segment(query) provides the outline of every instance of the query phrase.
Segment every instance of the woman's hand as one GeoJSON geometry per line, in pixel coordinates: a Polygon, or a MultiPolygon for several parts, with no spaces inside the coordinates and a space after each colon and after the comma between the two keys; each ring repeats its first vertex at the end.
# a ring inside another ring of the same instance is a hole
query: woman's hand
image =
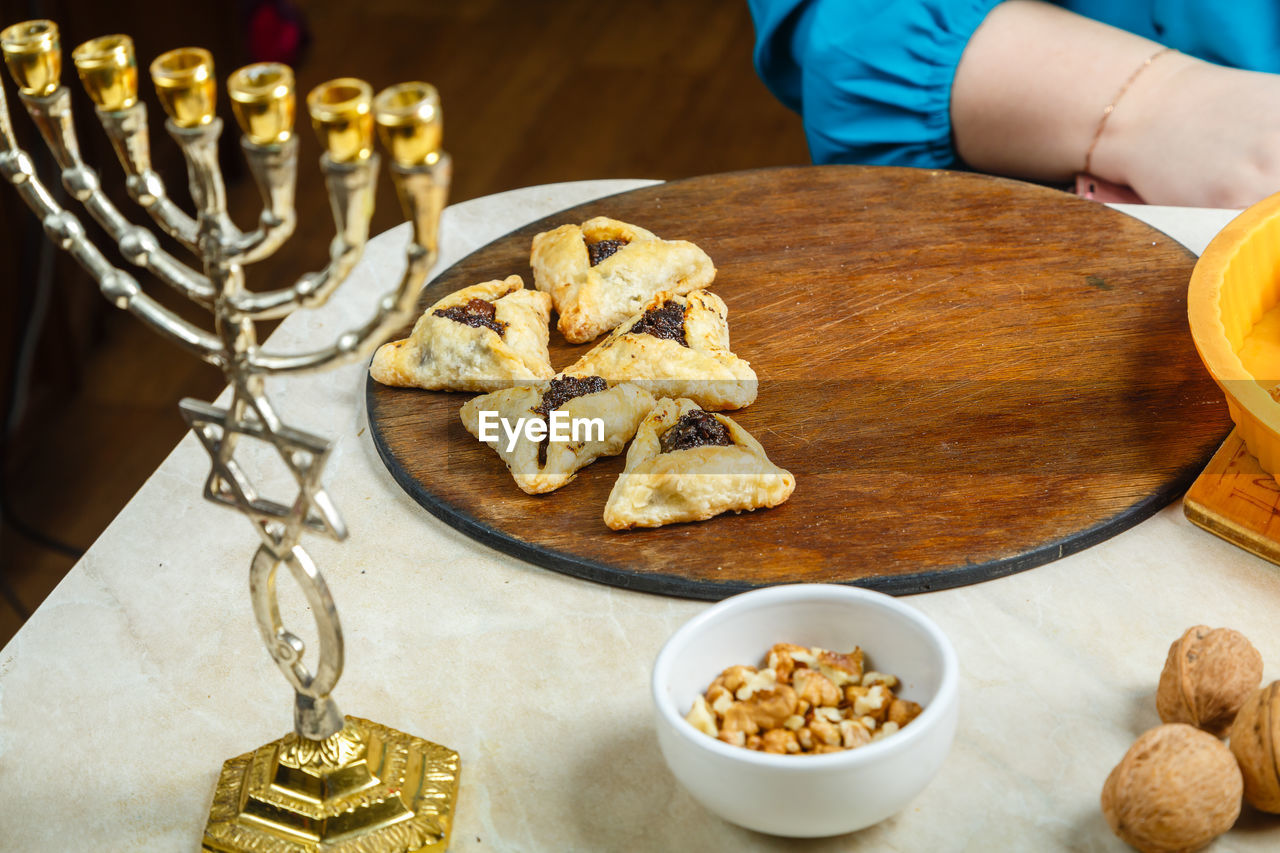
{"type": "Polygon", "coordinates": [[[1230,208],[1245,207],[1280,190],[1280,76],[1227,68],[1178,55],[1162,68],[1155,64],[1134,85],[1117,106],[1100,137],[1092,159],[1093,171],[1099,176],[1131,186],[1147,203],[1230,208]]]}

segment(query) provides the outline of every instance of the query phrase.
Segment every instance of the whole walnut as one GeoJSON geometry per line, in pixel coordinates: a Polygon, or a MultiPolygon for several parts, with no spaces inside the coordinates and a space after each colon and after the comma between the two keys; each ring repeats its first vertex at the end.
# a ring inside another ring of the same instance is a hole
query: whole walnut
{"type": "Polygon", "coordinates": [[[1189,725],[1180,723],[1157,726],[1139,737],[1107,778],[1101,796],[1102,812],[1116,836],[1144,853],[1170,853],[1197,850],[1231,828],[1240,813],[1243,782],[1234,756],[1221,740],[1189,725]]]}
{"type": "Polygon", "coordinates": [[[1244,795],[1250,804],[1262,811],[1280,814],[1280,744],[1276,744],[1280,736],[1280,680],[1253,692],[1240,710],[1230,730],[1230,748],[1238,762],[1244,779],[1244,795]]]}
{"type": "Polygon", "coordinates": [[[1161,720],[1166,723],[1187,723],[1220,737],[1225,735],[1241,705],[1262,682],[1263,662],[1259,653],[1245,636],[1235,630],[1198,625],[1189,629],[1171,645],[1157,690],[1156,705],[1161,720]]]}

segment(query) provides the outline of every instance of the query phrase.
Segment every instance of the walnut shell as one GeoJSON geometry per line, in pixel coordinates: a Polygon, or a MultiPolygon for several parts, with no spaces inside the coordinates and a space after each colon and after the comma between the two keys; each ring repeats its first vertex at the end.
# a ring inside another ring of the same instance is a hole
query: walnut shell
{"type": "Polygon", "coordinates": [[[1228,747],[1215,737],[1184,723],[1161,725],[1141,735],[1106,779],[1101,797],[1102,812],[1116,836],[1144,853],[1171,853],[1197,850],[1231,828],[1240,813],[1243,784],[1240,769],[1228,747]]]}
{"type": "Polygon", "coordinates": [[[1280,814],[1280,703],[1280,681],[1276,681],[1252,694],[1240,710],[1230,730],[1230,748],[1237,760],[1243,775],[1245,797],[1251,805],[1262,811],[1280,814]]]}
{"type": "Polygon", "coordinates": [[[1230,629],[1198,625],[1189,629],[1171,645],[1157,691],[1156,704],[1160,719],[1165,723],[1186,722],[1219,737],[1225,735],[1241,705],[1262,682],[1263,662],[1260,654],[1243,634],[1230,629]]]}

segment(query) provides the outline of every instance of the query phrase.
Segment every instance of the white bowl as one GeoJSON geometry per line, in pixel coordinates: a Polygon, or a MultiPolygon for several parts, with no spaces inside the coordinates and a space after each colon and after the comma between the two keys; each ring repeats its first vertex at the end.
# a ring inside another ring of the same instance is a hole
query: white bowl
{"type": "Polygon", "coordinates": [[[804,584],[771,587],[728,598],[703,612],[676,631],[657,656],[652,679],[659,745],[671,772],[696,800],[727,821],[761,832],[790,837],[816,837],[840,834],[870,826],[902,810],[935,776],[950,749],[957,726],[959,665],[952,644],[935,624],[916,609],[888,595],[848,586],[804,584]],[[818,755],[777,755],[732,746],[700,732],[684,719],[695,699],[725,667],[738,664],[758,666],[770,647],[779,641],[846,652],[860,645],[873,669],[899,677],[898,696],[922,704],[924,711],[900,731],[854,750],[818,755]]]}

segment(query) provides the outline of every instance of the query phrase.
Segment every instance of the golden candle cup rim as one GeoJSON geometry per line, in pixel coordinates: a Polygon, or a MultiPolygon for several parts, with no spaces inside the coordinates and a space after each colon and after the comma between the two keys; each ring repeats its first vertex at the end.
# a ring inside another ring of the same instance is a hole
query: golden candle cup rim
{"type": "Polygon", "coordinates": [[[440,112],[440,101],[438,91],[431,84],[419,81],[410,81],[389,86],[378,93],[374,100],[375,119],[381,126],[399,126],[430,122],[439,120],[440,112]]]}
{"type": "Polygon", "coordinates": [[[207,49],[196,47],[183,47],[164,52],[152,62],[149,69],[153,80],[163,80],[180,85],[201,83],[213,79],[213,56],[207,49]]]}
{"type": "Polygon", "coordinates": [[[0,45],[6,53],[45,53],[57,49],[59,41],[59,30],[56,22],[48,19],[34,19],[13,24],[0,31],[0,45]]]}
{"type": "Polygon", "coordinates": [[[125,67],[137,63],[132,38],[125,34],[110,34],[90,39],[77,46],[72,52],[72,58],[77,68],[86,68],[93,69],[111,65],[125,67]]]}
{"type": "Polygon", "coordinates": [[[11,77],[24,95],[42,98],[53,95],[59,88],[62,59],[59,31],[56,23],[46,19],[35,19],[14,24],[0,31],[0,45],[11,77]]]}
{"type": "Polygon", "coordinates": [[[87,93],[100,110],[113,111],[128,109],[137,103],[136,53],[131,37],[124,34],[109,34],[83,42],[72,51],[72,58],[87,93]]]}
{"type": "Polygon", "coordinates": [[[233,100],[245,103],[254,103],[285,98],[293,95],[295,88],[295,81],[292,68],[286,64],[274,62],[261,62],[241,67],[232,73],[227,81],[228,93],[233,100]]]}
{"type": "Polygon", "coordinates": [[[345,77],[330,80],[318,85],[310,91],[307,97],[307,107],[313,119],[322,122],[348,120],[354,115],[368,114],[372,109],[373,92],[372,87],[365,81],[358,78],[345,77]]]}

